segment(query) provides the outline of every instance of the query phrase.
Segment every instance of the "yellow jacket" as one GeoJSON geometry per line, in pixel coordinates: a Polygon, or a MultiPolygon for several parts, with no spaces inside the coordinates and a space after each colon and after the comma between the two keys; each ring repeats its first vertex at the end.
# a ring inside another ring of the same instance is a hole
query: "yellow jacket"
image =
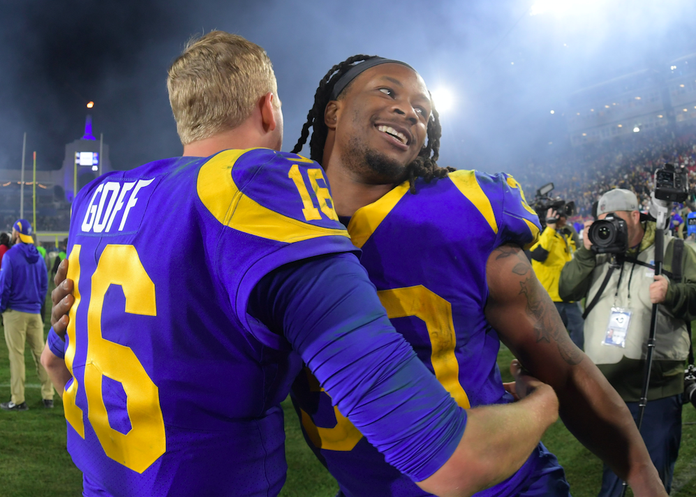
{"type": "Polygon", "coordinates": [[[558,290],[560,275],[561,271],[567,262],[572,259],[572,255],[577,248],[570,231],[565,229],[565,227],[558,231],[547,226],[544,230],[538,242],[531,247],[532,265],[537,277],[554,302],[562,302],[558,290]]]}

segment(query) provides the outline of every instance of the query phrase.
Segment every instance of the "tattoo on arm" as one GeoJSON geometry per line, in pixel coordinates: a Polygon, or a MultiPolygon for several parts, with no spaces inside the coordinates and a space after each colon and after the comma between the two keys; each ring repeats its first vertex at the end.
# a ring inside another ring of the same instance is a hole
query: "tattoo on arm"
{"type": "MultiPolygon", "coordinates": [[[[535,277],[530,263],[524,252],[517,245],[501,245],[494,250],[496,261],[512,257],[516,257],[518,261],[512,268],[511,272],[516,276],[527,277],[521,281],[516,277],[520,284],[520,295],[526,296],[526,313],[532,317],[537,343],[544,342],[548,343],[555,342],[563,360],[572,365],[580,363],[583,356],[573,344],[558,315],[555,307],[535,277]]],[[[508,277],[504,275],[506,282],[508,277]]]]}
{"type": "Polygon", "coordinates": [[[556,344],[560,354],[564,361],[571,365],[579,364],[582,360],[582,356],[573,344],[569,337],[567,332],[563,326],[559,326],[559,318],[553,315],[557,312],[550,299],[544,297],[540,290],[540,285],[535,282],[533,276],[529,275],[524,281],[520,281],[520,294],[524,294],[527,300],[526,312],[534,319],[534,329],[536,333],[537,343],[544,342],[551,343],[552,339],[556,344]]]}
{"type": "Polygon", "coordinates": [[[507,245],[501,245],[494,250],[497,252],[496,259],[497,260],[505,258],[512,256],[517,256],[520,252],[519,247],[507,245]]]}
{"type": "Polygon", "coordinates": [[[529,265],[524,263],[519,263],[515,265],[515,266],[512,270],[513,273],[518,275],[523,276],[529,271],[529,265]]]}
{"type": "Polygon", "coordinates": [[[517,263],[512,270],[513,273],[522,276],[526,274],[531,268],[530,264],[523,251],[522,252],[518,246],[503,245],[496,248],[495,253],[497,251],[496,260],[507,258],[513,256],[518,258],[521,262],[517,263]]]}

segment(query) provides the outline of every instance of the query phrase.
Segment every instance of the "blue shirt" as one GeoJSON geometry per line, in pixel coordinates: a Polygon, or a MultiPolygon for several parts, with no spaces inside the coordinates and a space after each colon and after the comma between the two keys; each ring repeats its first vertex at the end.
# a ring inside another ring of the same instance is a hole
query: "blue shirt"
{"type": "Polygon", "coordinates": [[[33,244],[17,243],[3,255],[0,273],[0,312],[10,309],[33,314],[40,314],[41,308],[45,300],[48,284],[48,279],[46,267],[40,254],[33,244]]]}

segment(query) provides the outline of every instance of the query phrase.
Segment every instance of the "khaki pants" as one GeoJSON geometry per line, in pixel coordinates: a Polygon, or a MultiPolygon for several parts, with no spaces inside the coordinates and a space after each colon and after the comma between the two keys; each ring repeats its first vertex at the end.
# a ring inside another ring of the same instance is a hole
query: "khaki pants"
{"type": "Polygon", "coordinates": [[[34,359],[37,374],[42,386],[41,390],[42,398],[53,400],[53,387],[47,373],[39,361],[44,347],[43,325],[40,315],[22,312],[9,309],[2,314],[5,334],[5,338],[9,353],[11,381],[11,401],[18,405],[25,401],[24,391],[25,377],[25,362],[24,357],[25,341],[29,344],[34,359]]]}

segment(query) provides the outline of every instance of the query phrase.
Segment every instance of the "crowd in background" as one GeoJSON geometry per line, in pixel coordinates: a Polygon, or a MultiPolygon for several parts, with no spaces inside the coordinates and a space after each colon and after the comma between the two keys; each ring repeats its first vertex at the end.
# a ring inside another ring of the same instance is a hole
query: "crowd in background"
{"type": "Polygon", "coordinates": [[[541,160],[531,161],[521,167],[511,167],[512,172],[523,187],[529,202],[533,202],[534,193],[543,185],[553,181],[555,186],[552,196],[575,202],[577,216],[570,221],[586,220],[592,213],[592,206],[603,193],[614,188],[634,190],[643,208],[647,209],[654,186],[653,177],[654,170],[668,163],[685,167],[688,172],[690,185],[696,184],[696,127],[681,128],[677,135],[660,129],[650,133],[637,133],[629,139],[590,144],[541,160]]]}

